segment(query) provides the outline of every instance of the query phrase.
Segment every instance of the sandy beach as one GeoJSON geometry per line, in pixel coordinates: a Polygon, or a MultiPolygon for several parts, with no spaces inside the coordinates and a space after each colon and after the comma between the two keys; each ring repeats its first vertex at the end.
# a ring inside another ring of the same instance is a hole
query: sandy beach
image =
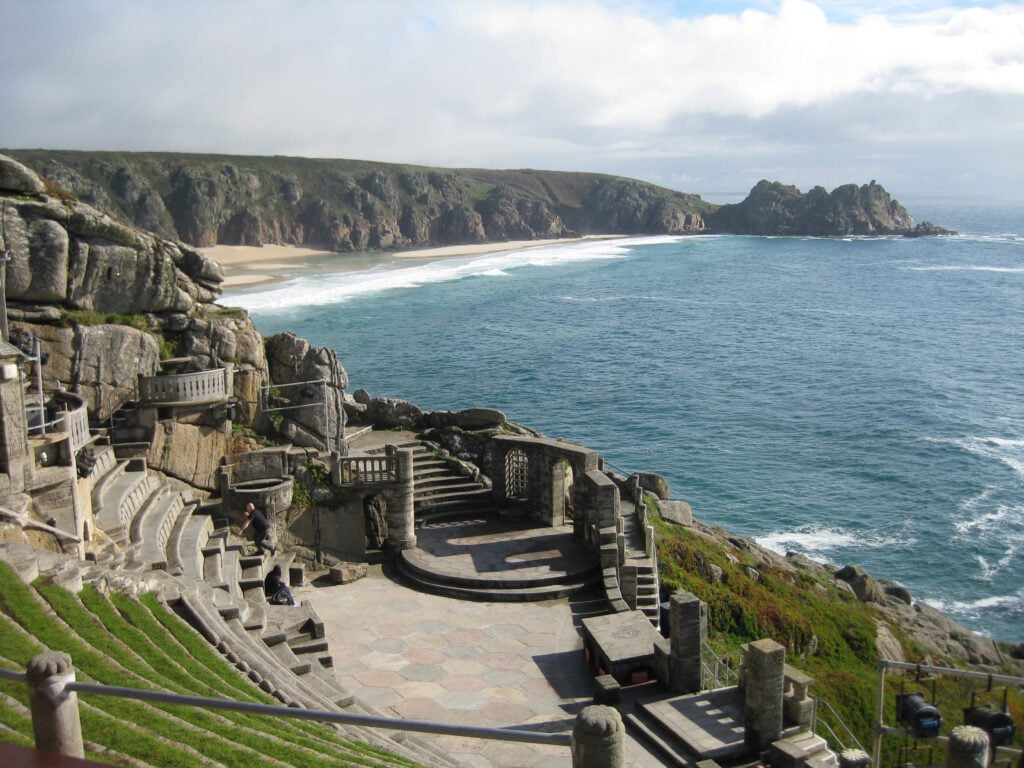
{"type": "Polygon", "coordinates": [[[436,259],[462,257],[534,247],[578,242],[615,237],[611,235],[595,235],[577,238],[545,239],[459,245],[401,251],[382,251],[351,253],[336,253],[325,248],[286,245],[236,246],[221,245],[197,249],[220,264],[225,270],[224,288],[243,288],[284,280],[297,271],[314,268],[341,270],[365,268],[385,258],[409,259],[436,259]]]}

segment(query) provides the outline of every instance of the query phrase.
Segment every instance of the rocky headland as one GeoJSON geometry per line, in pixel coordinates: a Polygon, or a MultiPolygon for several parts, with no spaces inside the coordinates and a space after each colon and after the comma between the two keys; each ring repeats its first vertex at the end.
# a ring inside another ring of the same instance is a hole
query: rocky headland
{"type": "MultiPolygon", "coordinates": [[[[91,193],[116,211],[134,199],[134,215],[155,225],[156,234],[123,222],[66,194],[85,180],[85,173],[43,164],[62,183],[59,189],[49,186],[35,171],[8,157],[0,156],[0,248],[8,258],[5,283],[11,343],[17,345],[41,338],[48,359],[46,375],[85,400],[93,424],[104,424],[140,375],[155,375],[163,358],[188,359],[201,368],[232,364],[239,409],[235,422],[245,434],[228,435],[200,424],[173,423],[174,451],[151,450],[150,467],[200,490],[214,490],[214,469],[222,457],[242,448],[249,434],[323,450],[343,413],[379,427],[427,428],[448,425],[462,428],[457,415],[422,411],[413,404],[361,392],[347,396],[348,378],[334,351],[315,347],[287,332],[264,339],[244,310],[217,305],[224,272],[182,238],[181,225],[195,243],[223,242],[225,236],[296,239],[335,233],[335,244],[367,245],[387,231],[409,243],[438,242],[437,221],[463,220],[474,210],[473,236],[489,236],[484,217],[464,199],[463,208],[451,207],[466,177],[438,172],[438,179],[395,168],[395,178],[368,167],[367,175],[337,182],[378,216],[382,199],[393,196],[398,207],[413,188],[440,218],[422,230],[390,228],[394,220],[380,218],[368,229],[354,219],[346,227],[297,226],[294,219],[270,218],[261,210],[248,227],[223,229],[236,217],[200,201],[224,200],[248,187],[255,201],[267,185],[298,207],[310,188],[251,176],[239,166],[228,172],[223,158],[216,160],[226,184],[198,183],[208,171],[178,167],[178,192],[168,192],[171,208],[146,178],[126,171],[118,177],[118,161],[106,158],[111,175],[122,179],[117,205],[107,188],[96,186],[91,193]],[[327,409],[294,409],[275,421],[257,410],[259,382],[284,383],[326,379],[327,409]],[[183,197],[192,199],[195,207],[173,208],[183,197]]],[[[978,636],[935,609],[914,600],[907,588],[877,579],[852,566],[837,569],[794,554],[784,557],[692,518],[685,505],[664,504],[664,516],[710,542],[731,562],[740,559],[794,574],[805,572],[830,595],[853,595],[875,612],[878,653],[888,658],[905,658],[908,636],[920,653],[953,663],[1024,672],[1024,644],[1016,647],[978,636]]],[[[602,210],[618,228],[645,231],[654,220],[667,230],[684,231],[686,215],[708,227],[724,211],[690,199],[697,210],[684,212],[685,196],[676,197],[636,183],[595,176],[589,189],[576,188],[577,199],[592,201],[582,208],[526,205],[518,193],[496,184],[479,201],[519,201],[486,221],[503,221],[501,232],[521,237],[512,221],[549,224],[527,232],[562,233],[568,219],[577,227],[596,227],[602,210]],[[662,212],[655,216],[641,199],[662,212]]],[[[875,184],[841,193],[876,224],[898,229],[912,226],[912,219],[875,184]]],[[[798,201],[797,197],[764,182],[755,189],[756,195],[798,201]]],[[[843,227],[864,226],[852,203],[838,220],[843,227]]],[[[441,446],[453,455],[473,457],[473,445],[460,442],[441,446]]],[[[668,503],[669,490],[657,476],[646,476],[652,491],[668,503]]],[[[554,175],[517,172],[539,186],[554,175]]],[[[443,433],[442,440],[466,441],[461,428],[443,433]]],[[[701,578],[721,580],[721,570],[709,565],[701,578]]]]}
{"type": "Polygon", "coordinates": [[[841,186],[830,193],[820,186],[805,194],[793,187],[761,180],[741,204],[718,205],[689,194],[630,179],[599,174],[527,170],[445,169],[348,160],[157,153],[90,152],[46,150],[3,150],[47,179],[54,194],[65,194],[161,237],[195,246],[276,244],[316,246],[341,253],[371,249],[386,250],[597,235],[684,234],[711,233],[838,236],[950,234],[930,224],[918,225],[904,207],[877,184],[841,186]]]}

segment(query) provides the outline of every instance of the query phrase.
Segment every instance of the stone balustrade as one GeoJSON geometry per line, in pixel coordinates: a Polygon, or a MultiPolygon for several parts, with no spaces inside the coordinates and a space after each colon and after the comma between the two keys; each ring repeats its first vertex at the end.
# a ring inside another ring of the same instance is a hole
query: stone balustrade
{"type": "Polygon", "coordinates": [[[76,452],[89,442],[91,438],[87,408],[83,398],[68,392],[59,391],[54,393],[53,400],[65,406],[66,410],[57,412],[54,421],[54,429],[70,434],[71,452],[76,452]]]}
{"type": "Polygon", "coordinates": [[[227,367],[192,373],[159,375],[155,376],[138,376],[139,399],[144,404],[160,404],[214,402],[226,399],[232,391],[232,367],[227,367]]]}
{"type": "Polygon", "coordinates": [[[347,485],[396,482],[397,478],[397,463],[394,456],[366,456],[362,457],[339,457],[337,461],[337,485],[347,485]]]}

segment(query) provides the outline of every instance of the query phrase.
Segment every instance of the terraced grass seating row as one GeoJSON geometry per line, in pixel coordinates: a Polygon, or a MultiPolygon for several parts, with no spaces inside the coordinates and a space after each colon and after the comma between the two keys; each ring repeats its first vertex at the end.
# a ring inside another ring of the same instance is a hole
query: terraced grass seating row
{"type": "MultiPolygon", "coordinates": [[[[0,666],[22,671],[29,658],[45,649],[67,651],[73,658],[79,680],[273,704],[274,700],[238,674],[152,594],[139,600],[119,594],[108,598],[87,586],[78,597],[54,585],[39,584],[35,589],[25,586],[6,563],[0,563],[0,666]]],[[[447,766],[452,764],[424,750],[425,764],[408,745],[395,745],[396,751],[359,741],[333,727],[305,721],[285,721],[246,713],[228,712],[213,713],[197,709],[81,695],[80,710],[88,751],[112,762],[175,768],[200,764],[215,766],[321,766],[354,765],[409,768],[423,764],[447,766]]],[[[0,680],[0,739],[30,745],[32,729],[27,713],[27,688],[23,685],[0,680]]]]}

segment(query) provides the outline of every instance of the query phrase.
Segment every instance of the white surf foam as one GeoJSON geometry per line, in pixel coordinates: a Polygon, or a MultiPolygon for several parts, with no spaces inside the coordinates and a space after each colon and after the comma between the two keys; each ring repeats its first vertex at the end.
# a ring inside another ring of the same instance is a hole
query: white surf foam
{"type": "Polygon", "coordinates": [[[330,272],[302,276],[265,290],[239,293],[231,297],[232,302],[252,311],[274,312],[300,306],[320,306],[345,302],[357,296],[391,290],[416,288],[427,284],[454,281],[477,276],[504,277],[511,270],[528,266],[551,267],[584,261],[627,258],[634,254],[636,246],[678,241],[677,237],[649,237],[594,241],[511,250],[463,258],[448,258],[426,263],[410,264],[395,262],[356,272],[330,272]]]}
{"type": "Polygon", "coordinates": [[[953,445],[978,456],[999,461],[1013,469],[1020,477],[1024,479],[1024,440],[994,437],[972,436],[954,439],[934,438],[934,442],[944,443],[953,445]]]}
{"type": "Polygon", "coordinates": [[[955,271],[964,271],[987,272],[1015,274],[1024,274],[1024,267],[1007,267],[976,265],[937,265],[933,266],[906,267],[908,271],[932,272],[955,271]]]}
{"type": "Polygon", "coordinates": [[[893,546],[898,544],[908,546],[914,543],[912,539],[888,537],[876,534],[833,527],[806,525],[790,531],[780,531],[755,537],[755,541],[760,545],[779,554],[795,551],[822,563],[829,563],[828,553],[842,549],[873,549],[893,546]]]}

